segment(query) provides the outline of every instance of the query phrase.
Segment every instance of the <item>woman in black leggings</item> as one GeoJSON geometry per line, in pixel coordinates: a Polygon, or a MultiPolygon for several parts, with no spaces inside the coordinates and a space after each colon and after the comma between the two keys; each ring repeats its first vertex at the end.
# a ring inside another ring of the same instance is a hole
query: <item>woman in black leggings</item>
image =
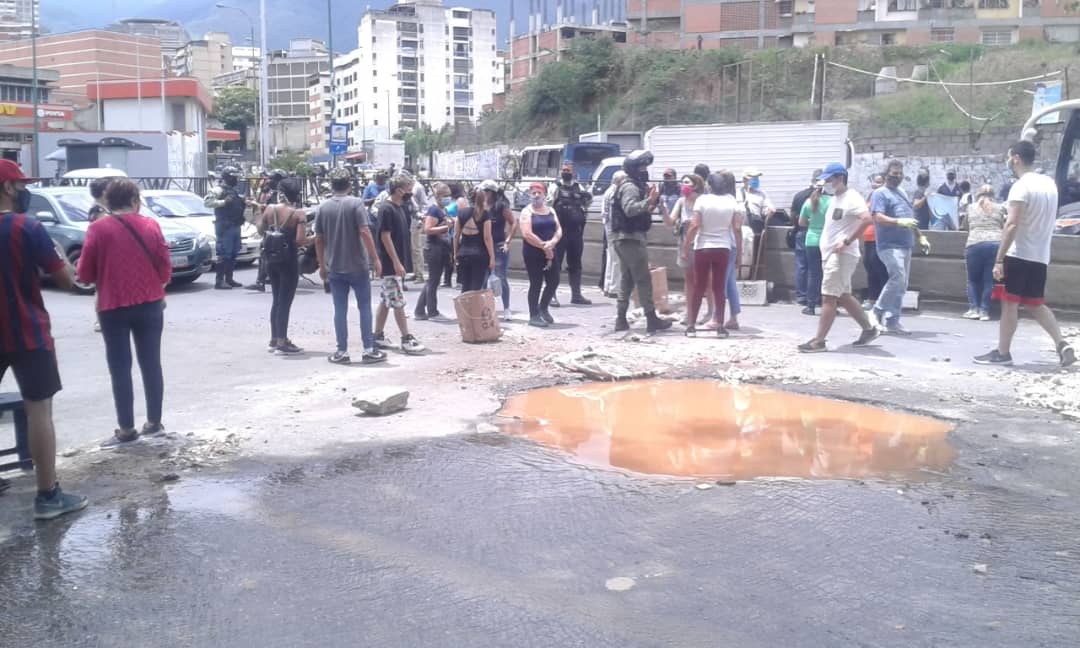
{"type": "Polygon", "coordinates": [[[554,210],[546,205],[546,187],[541,183],[533,183],[530,187],[530,204],[521,211],[520,226],[524,241],[523,250],[523,258],[529,278],[528,302],[530,314],[529,325],[544,328],[555,322],[548,310],[559,284],[559,268],[554,262],[554,250],[562,236],[562,230],[554,210]]]}
{"type": "Polygon", "coordinates": [[[298,354],[303,351],[288,339],[288,330],[291,307],[297,291],[299,277],[298,250],[311,242],[305,235],[306,214],[301,207],[301,191],[299,183],[295,178],[286,178],[279,183],[278,188],[282,198],[282,203],[268,206],[263,213],[258,224],[258,229],[266,244],[268,232],[283,238],[284,251],[279,258],[271,259],[268,254],[262,255],[267,268],[272,290],[272,304],[270,313],[271,335],[268,350],[278,355],[298,354]]]}
{"type": "Polygon", "coordinates": [[[481,290],[484,286],[488,274],[494,270],[495,262],[494,247],[492,237],[492,224],[486,209],[484,192],[475,192],[471,207],[459,210],[454,243],[462,292],[481,290]]]}

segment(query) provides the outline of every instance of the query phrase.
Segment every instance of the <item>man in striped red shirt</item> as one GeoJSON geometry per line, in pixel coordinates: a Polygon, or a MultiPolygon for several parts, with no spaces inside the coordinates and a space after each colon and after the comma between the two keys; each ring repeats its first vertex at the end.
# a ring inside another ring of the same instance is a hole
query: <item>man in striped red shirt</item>
{"type": "Polygon", "coordinates": [[[34,508],[34,519],[51,519],[86,507],[87,498],[63,493],[56,479],[55,466],[56,443],[52,415],[52,398],[61,388],[49,318],[41,294],[39,273],[44,272],[60,287],[70,289],[73,284],[73,271],[58,252],[42,225],[25,214],[31,196],[25,185],[35,180],[26,177],[15,162],[0,159],[0,382],[10,367],[19,386],[29,425],[29,444],[35,467],[38,492],[34,508]]]}

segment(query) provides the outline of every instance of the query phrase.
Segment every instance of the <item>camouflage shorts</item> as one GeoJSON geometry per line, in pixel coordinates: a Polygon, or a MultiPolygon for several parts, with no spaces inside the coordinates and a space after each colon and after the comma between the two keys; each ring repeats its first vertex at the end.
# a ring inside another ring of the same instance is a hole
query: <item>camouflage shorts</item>
{"type": "Polygon", "coordinates": [[[403,282],[402,278],[396,276],[382,277],[381,293],[380,294],[382,304],[388,308],[393,309],[404,308],[406,304],[403,288],[403,282]]]}

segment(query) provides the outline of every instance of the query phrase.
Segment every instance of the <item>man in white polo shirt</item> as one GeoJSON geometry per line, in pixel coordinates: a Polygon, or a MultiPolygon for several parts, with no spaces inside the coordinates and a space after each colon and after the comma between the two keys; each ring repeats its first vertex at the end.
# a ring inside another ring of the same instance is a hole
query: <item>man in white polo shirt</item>
{"type": "Polygon", "coordinates": [[[848,189],[848,172],[842,163],[831,163],[818,180],[824,183],[823,192],[833,196],[826,219],[820,242],[823,266],[822,296],[823,300],[817,335],[812,339],[798,347],[799,352],[814,353],[827,351],[826,338],[835,320],[838,305],[842,305],[863,330],[853,346],[866,346],[880,335],[880,330],[870,320],[852,294],[852,277],[859,263],[860,253],[859,245],[864,231],[873,224],[871,215],[863,197],[856,192],[848,189]]]}
{"type": "Polygon", "coordinates": [[[978,364],[993,365],[1012,365],[1011,343],[1017,327],[1020,305],[1024,305],[1054,341],[1061,366],[1066,367],[1076,363],[1075,351],[1064,339],[1053,312],[1045,304],[1044,294],[1058,204],[1058,192],[1054,179],[1033,171],[1037,151],[1031,142],[1021,141],[1013,145],[1008,152],[1007,163],[1017,179],[1008,193],[1008,215],[993,272],[995,281],[1004,282],[1004,286],[995,286],[995,295],[1002,303],[998,348],[973,360],[978,364]]]}

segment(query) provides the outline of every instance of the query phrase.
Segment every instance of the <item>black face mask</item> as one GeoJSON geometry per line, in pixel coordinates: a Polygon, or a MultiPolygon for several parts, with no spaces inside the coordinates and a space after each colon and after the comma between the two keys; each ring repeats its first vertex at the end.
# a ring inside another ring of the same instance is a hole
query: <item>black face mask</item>
{"type": "Polygon", "coordinates": [[[14,212],[20,214],[25,214],[30,207],[31,195],[32,197],[30,190],[25,187],[16,191],[14,199],[14,212]]]}
{"type": "Polygon", "coordinates": [[[408,201],[412,200],[413,194],[411,193],[405,193],[407,194],[403,194],[402,199],[404,201],[408,201]]]}
{"type": "Polygon", "coordinates": [[[894,189],[900,186],[902,178],[898,176],[886,176],[886,182],[887,186],[894,189]]]}
{"type": "Polygon", "coordinates": [[[563,173],[562,172],[561,177],[563,181],[568,183],[572,181],[573,179],[573,174],[571,173],[563,173]]]}

